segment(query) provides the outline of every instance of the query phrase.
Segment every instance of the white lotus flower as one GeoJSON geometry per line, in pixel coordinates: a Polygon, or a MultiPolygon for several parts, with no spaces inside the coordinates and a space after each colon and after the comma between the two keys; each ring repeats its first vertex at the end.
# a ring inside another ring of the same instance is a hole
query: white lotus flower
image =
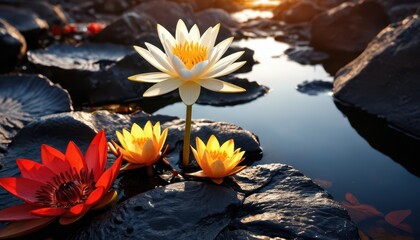
{"type": "Polygon", "coordinates": [[[235,62],[244,52],[237,52],[223,58],[222,57],[233,41],[233,37],[227,39],[214,46],[221,24],[208,28],[201,37],[197,25],[194,25],[189,32],[183,20],[179,20],[177,24],[175,37],[172,36],[165,28],[158,24],[157,27],[159,38],[164,48],[165,53],[155,46],[149,43],[145,43],[147,50],[138,46],[133,46],[140,55],[161,72],[156,72],[144,73],[132,76],[128,80],[151,83],[156,83],[145,92],[143,96],[148,97],[161,95],[172,91],[178,88],[182,101],[187,105],[191,105],[195,103],[199,96],[201,87],[214,91],[221,92],[243,92],[245,89],[229,83],[216,79],[219,77],[234,72],[245,64],[245,61],[235,62]]]}

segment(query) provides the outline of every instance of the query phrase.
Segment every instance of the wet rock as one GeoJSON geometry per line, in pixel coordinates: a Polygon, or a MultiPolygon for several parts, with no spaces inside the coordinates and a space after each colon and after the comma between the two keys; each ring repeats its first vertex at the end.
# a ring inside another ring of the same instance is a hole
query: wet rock
{"type": "Polygon", "coordinates": [[[172,239],[175,235],[177,239],[214,239],[220,231],[228,225],[229,221],[229,213],[235,207],[239,206],[241,202],[236,192],[226,187],[197,182],[182,182],[169,185],[165,187],[155,189],[133,197],[117,206],[116,208],[98,218],[94,219],[91,224],[77,233],[72,239],[100,238],[105,238],[111,234],[116,239],[172,239]],[[204,206],[202,207],[191,207],[193,206],[204,206]]]}
{"type": "Polygon", "coordinates": [[[146,13],[127,12],[106,27],[99,33],[93,36],[91,40],[95,42],[112,43],[127,45],[140,45],[143,41],[142,40],[150,34],[153,33],[157,38],[156,29],[156,21],[150,16],[146,13]]]}
{"type": "Polygon", "coordinates": [[[282,21],[284,20],[284,16],[285,12],[291,8],[295,3],[296,5],[296,1],[292,0],[281,1],[280,3],[277,7],[273,9],[273,19],[276,20],[282,21]]]}
{"type": "Polygon", "coordinates": [[[25,38],[29,49],[30,48],[34,48],[38,46],[41,38],[46,35],[49,26],[45,21],[41,19],[33,12],[28,10],[4,5],[0,5],[0,17],[16,28],[25,38]]]}
{"type": "Polygon", "coordinates": [[[274,15],[273,18],[285,21],[285,22],[294,24],[299,23],[308,22],[312,20],[317,14],[323,11],[323,10],[312,1],[310,1],[302,0],[297,2],[292,5],[286,10],[277,15],[274,15]]]}
{"type": "Polygon", "coordinates": [[[66,15],[63,11],[59,5],[53,5],[45,1],[20,0],[0,0],[0,4],[5,5],[12,6],[20,9],[24,9],[35,13],[38,17],[47,22],[47,24],[51,26],[51,25],[55,24],[59,25],[67,23],[67,19],[66,15]]]}
{"type": "MultiPolygon", "coordinates": [[[[235,144],[235,148],[240,148],[245,151],[245,163],[252,163],[253,161],[261,159],[262,155],[262,150],[258,138],[255,134],[236,125],[224,122],[215,122],[210,120],[199,119],[192,121],[191,132],[191,141],[193,146],[195,147],[195,139],[197,136],[206,142],[212,134],[217,136],[219,142],[224,142],[230,139],[234,139],[235,144]]],[[[168,128],[169,133],[168,134],[167,143],[171,147],[169,156],[168,160],[169,160],[175,168],[182,153],[185,120],[179,119],[178,120],[174,120],[163,125],[162,128],[168,128]]],[[[190,161],[195,164],[192,154],[190,161]]]]}
{"type": "Polygon", "coordinates": [[[55,113],[72,111],[72,107],[70,97],[67,92],[44,77],[39,75],[4,75],[0,77],[0,152],[5,150],[7,146],[18,131],[23,128],[26,124],[43,116],[55,113]]]}
{"type": "Polygon", "coordinates": [[[334,95],[338,100],[355,107],[360,108],[369,113],[382,117],[391,125],[401,130],[416,136],[420,136],[420,106],[419,108],[420,97],[419,93],[420,85],[418,78],[420,75],[420,35],[416,33],[420,32],[420,19],[414,16],[396,24],[391,25],[385,29],[371,42],[369,46],[360,56],[340,70],[335,77],[334,86],[334,95]]]}
{"type": "Polygon", "coordinates": [[[327,53],[316,51],[311,47],[291,47],[284,52],[288,57],[289,59],[304,65],[311,65],[318,64],[323,61],[329,58],[329,56],[327,53]]]}
{"type": "Polygon", "coordinates": [[[53,45],[46,49],[35,50],[28,52],[28,60],[36,67],[38,71],[49,77],[52,81],[60,83],[64,88],[68,90],[73,100],[76,105],[86,102],[91,92],[95,90],[100,80],[91,76],[99,72],[104,71],[130,53],[134,51],[129,47],[120,45],[108,44],[92,44],[88,43],[77,46],[61,44],[53,45]]]}
{"type": "Polygon", "coordinates": [[[198,104],[204,105],[223,106],[236,105],[252,101],[262,96],[263,96],[269,92],[269,88],[265,86],[253,81],[251,82],[246,79],[243,79],[230,76],[219,78],[225,81],[237,85],[247,90],[241,93],[221,93],[212,91],[202,88],[199,99],[197,101],[198,104]]]}
{"type": "Polygon", "coordinates": [[[220,22],[220,28],[219,33],[217,39],[217,43],[225,39],[235,35],[235,31],[239,28],[239,23],[235,20],[225,11],[221,9],[211,8],[212,9],[207,9],[199,12],[195,14],[197,24],[203,34],[206,29],[214,26],[220,22]]]}
{"type": "Polygon", "coordinates": [[[235,12],[240,10],[240,6],[239,6],[234,2],[236,1],[226,0],[213,0],[209,1],[197,0],[171,0],[178,3],[190,4],[193,9],[196,12],[211,8],[219,8],[229,12],[235,12]]]}
{"type": "Polygon", "coordinates": [[[146,13],[156,20],[155,21],[167,29],[172,33],[175,33],[176,25],[178,20],[182,19],[189,28],[196,22],[194,14],[192,10],[191,6],[163,0],[152,1],[143,3],[134,8],[133,11],[142,14],[146,13]]]}
{"type": "Polygon", "coordinates": [[[2,53],[2,57],[0,59],[0,72],[7,72],[13,69],[13,68],[24,55],[26,52],[26,48],[27,48],[25,39],[16,28],[15,28],[2,19],[0,17],[0,52],[2,53]]]}
{"type": "Polygon", "coordinates": [[[83,239],[90,237],[101,239],[110,234],[120,239],[170,239],[174,236],[180,239],[253,239],[283,238],[292,239],[359,239],[357,229],[351,221],[345,209],[335,202],[327,192],[296,170],[288,166],[280,164],[252,166],[244,170],[235,176],[236,181],[228,180],[230,188],[209,183],[187,181],[168,185],[161,188],[157,188],[135,196],[121,203],[114,209],[96,218],[70,238],[73,239],[83,239]]]}
{"type": "Polygon", "coordinates": [[[331,82],[320,80],[314,80],[312,81],[304,81],[304,82],[297,85],[297,91],[311,96],[315,96],[321,93],[328,92],[332,91],[333,83],[331,82]]]}
{"type": "Polygon", "coordinates": [[[311,28],[311,44],[317,49],[332,52],[359,53],[363,51],[367,45],[376,35],[379,32],[388,25],[389,21],[388,16],[383,7],[379,3],[372,1],[362,1],[357,3],[349,2],[344,3],[330,10],[320,14],[312,21],[311,28]]]}
{"type": "Polygon", "coordinates": [[[335,202],[328,193],[298,171],[286,165],[278,164],[270,164],[251,167],[246,169],[235,176],[237,186],[236,190],[247,195],[246,196],[243,207],[235,214],[235,218],[230,225],[231,229],[237,229],[244,230],[257,236],[276,237],[280,237],[288,239],[359,239],[357,229],[355,225],[350,219],[345,209],[341,207],[339,203],[335,202]]]}

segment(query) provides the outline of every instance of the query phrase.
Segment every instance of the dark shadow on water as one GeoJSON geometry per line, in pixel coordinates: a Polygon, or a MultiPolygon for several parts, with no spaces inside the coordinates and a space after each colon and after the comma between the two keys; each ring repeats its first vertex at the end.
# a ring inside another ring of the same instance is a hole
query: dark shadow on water
{"type": "Polygon", "coordinates": [[[328,52],[328,53],[330,57],[327,59],[321,62],[322,65],[326,72],[330,74],[331,76],[335,76],[335,75],[338,71],[340,69],[358,57],[359,53],[346,53],[328,52]]]}
{"type": "Polygon", "coordinates": [[[348,119],[351,125],[372,147],[393,159],[396,162],[400,164],[410,172],[420,178],[420,168],[417,167],[420,156],[420,139],[408,135],[394,128],[390,127],[388,123],[383,119],[381,119],[374,115],[369,114],[360,109],[344,105],[338,101],[334,101],[336,106],[348,119]]]}

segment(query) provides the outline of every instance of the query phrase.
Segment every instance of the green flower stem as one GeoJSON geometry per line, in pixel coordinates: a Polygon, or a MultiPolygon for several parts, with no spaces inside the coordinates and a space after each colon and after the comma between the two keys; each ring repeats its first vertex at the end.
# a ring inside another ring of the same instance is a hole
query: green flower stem
{"type": "Polygon", "coordinates": [[[183,151],[183,166],[185,167],[189,165],[190,145],[190,137],[191,129],[192,109],[192,105],[187,105],[186,111],[185,130],[184,134],[183,151]]]}

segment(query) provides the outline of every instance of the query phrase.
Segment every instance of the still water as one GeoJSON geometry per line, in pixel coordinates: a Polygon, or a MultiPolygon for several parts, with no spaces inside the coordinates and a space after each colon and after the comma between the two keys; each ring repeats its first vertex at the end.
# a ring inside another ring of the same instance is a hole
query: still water
{"type": "MultiPolygon", "coordinates": [[[[352,128],[345,116],[335,106],[331,93],[322,93],[316,96],[302,94],[296,90],[296,86],[306,80],[310,81],[315,80],[332,81],[333,77],[328,74],[321,65],[301,65],[288,59],[284,52],[289,46],[271,38],[242,40],[235,43],[236,46],[252,48],[255,52],[254,58],[261,63],[254,66],[252,72],[237,75],[267,86],[272,90],[267,95],[248,103],[230,107],[220,107],[193,105],[193,119],[203,118],[234,123],[257,134],[263,148],[264,158],[253,164],[278,163],[289,164],[313,179],[321,180],[326,190],[338,201],[344,201],[346,193],[350,193],[356,197],[361,204],[371,205],[384,214],[398,210],[411,210],[411,214],[402,222],[411,226],[412,234],[386,223],[383,217],[372,218],[358,222],[359,228],[371,235],[393,237],[404,236],[410,239],[420,239],[420,179],[387,156],[376,150],[352,128]]],[[[181,102],[161,108],[157,113],[184,118],[185,106],[181,102]]]]}

